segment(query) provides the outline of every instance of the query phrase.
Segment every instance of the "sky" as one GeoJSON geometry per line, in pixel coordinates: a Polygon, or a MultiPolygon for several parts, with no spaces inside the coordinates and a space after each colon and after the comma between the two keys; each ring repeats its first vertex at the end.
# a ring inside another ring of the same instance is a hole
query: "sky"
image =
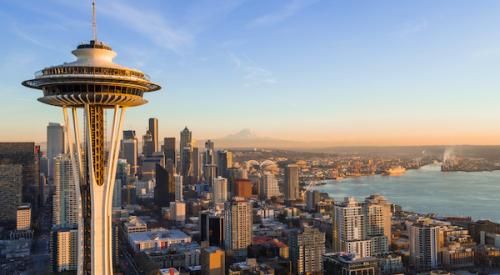
{"type": "MultiPolygon", "coordinates": [[[[140,137],[146,131],[148,117],[159,118],[160,137],[177,135],[187,125],[196,139],[218,138],[249,128],[259,136],[286,140],[322,142],[334,145],[493,144],[500,143],[500,1],[492,0],[408,0],[285,0],[203,0],[191,1],[155,0],[141,1],[119,0],[96,0],[98,39],[110,44],[118,54],[114,62],[142,70],[164,88],[159,92],[146,94],[149,104],[127,110],[124,128],[137,130],[140,137]]],[[[72,1],[62,0],[0,0],[0,79],[2,84],[0,88],[0,141],[29,141],[44,142],[48,121],[62,122],[62,109],[36,102],[41,92],[20,86],[21,81],[32,78],[36,70],[74,60],[71,52],[78,44],[91,38],[91,0],[72,1]]]]}

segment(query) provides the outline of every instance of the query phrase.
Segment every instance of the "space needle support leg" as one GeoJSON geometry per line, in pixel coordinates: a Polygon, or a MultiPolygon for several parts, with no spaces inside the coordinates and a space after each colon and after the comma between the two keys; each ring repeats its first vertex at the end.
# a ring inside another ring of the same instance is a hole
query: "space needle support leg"
{"type": "MultiPolygon", "coordinates": [[[[81,206],[80,181],[81,170],[79,169],[81,161],[79,160],[77,164],[77,162],[73,148],[73,144],[76,143],[77,148],[79,148],[78,137],[75,142],[71,133],[69,120],[68,115],[67,107],[63,107],[65,137],[67,141],[70,157],[72,168],[72,173],[74,184],[76,204],[78,208],[77,213],[78,220],[77,241],[77,274],[79,275],[83,274],[83,249],[82,251],[83,243],[83,226],[81,206]]],[[[81,150],[77,149],[78,152],[78,158],[80,159],[79,154],[81,150]]],[[[75,123],[74,128],[78,126],[75,123]]]]}
{"type": "MultiPolygon", "coordinates": [[[[125,108],[117,106],[115,106],[114,109],[113,121],[111,135],[111,146],[108,157],[106,180],[105,185],[105,199],[103,216],[105,217],[105,242],[109,248],[113,247],[112,242],[113,238],[112,215],[112,204],[115,181],[119,149],[119,136],[122,130],[124,117],[125,108]]],[[[112,268],[113,256],[112,250],[110,249],[105,252],[106,267],[105,268],[106,274],[113,274],[112,268]]]]}

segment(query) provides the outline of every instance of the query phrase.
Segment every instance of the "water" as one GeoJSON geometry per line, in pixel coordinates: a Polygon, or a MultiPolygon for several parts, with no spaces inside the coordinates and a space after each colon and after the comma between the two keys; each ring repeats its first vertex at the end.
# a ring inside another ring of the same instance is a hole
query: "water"
{"type": "Polygon", "coordinates": [[[349,178],[337,181],[326,181],[325,185],[313,187],[312,189],[327,193],[338,201],[347,196],[353,196],[360,200],[374,193],[378,193],[386,197],[389,201],[401,205],[403,209],[420,213],[435,213],[441,216],[470,216],[474,219],[489,219],[500,223],[500,171],[488,172],[440,172],[440,165],[429,165],[416,170],[408,170],[403,176],[384,176],[378,175],[365,177],[349,178]]]}

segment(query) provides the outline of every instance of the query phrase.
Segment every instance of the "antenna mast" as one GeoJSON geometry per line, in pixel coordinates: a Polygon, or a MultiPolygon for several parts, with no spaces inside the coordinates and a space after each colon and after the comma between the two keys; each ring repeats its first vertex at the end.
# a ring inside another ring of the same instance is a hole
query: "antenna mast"
{"type": "Polygon", "coordinates": [[[96,43],[97,41],[96,24],[96,20],[95,5],[95,0],[93,0],[92,3],[92,29],[93,39],[96,43]]]}

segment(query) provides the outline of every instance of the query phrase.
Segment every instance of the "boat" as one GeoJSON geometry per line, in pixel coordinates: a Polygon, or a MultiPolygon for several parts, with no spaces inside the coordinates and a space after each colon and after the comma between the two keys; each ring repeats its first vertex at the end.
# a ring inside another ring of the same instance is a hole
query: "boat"
{"type": "Polygon", "coordinates": [[[395,167],[389,168],[382,172],[382,175],[391,176],[398,176],[402,175],[406,172],[406,168],[405,168],[401,166],[397,166],[395,167]]]}

